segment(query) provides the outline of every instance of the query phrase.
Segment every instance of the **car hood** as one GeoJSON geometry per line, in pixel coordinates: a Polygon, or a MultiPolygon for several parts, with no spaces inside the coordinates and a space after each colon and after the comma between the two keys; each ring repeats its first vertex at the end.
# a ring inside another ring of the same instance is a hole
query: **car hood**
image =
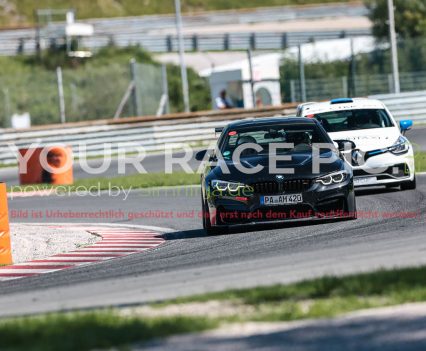
{"type": "Polygon", "coordinates": [[[384,128],[372,129],[349,131],[341,132],[329,133],[330,137],[334,140],[348,140],[352,141],[356,144],[356,148],[361,150],[365,152],[384,148],[392,146],[396,142],[398,138],[401,134],[399,129],[396,126],[391,128],[384,128]]]}
{"type": "Polygon", "coordinates": [[[270,166],[268,155],[264,155],[242,158],[238,164],[231,161],[219,161],[215,170],[216,175],[225,180],[247,180],[247,178],[255,178],[259,177],[263,178],[274,177],[278,174],[285,174],[287,179],[302,177],[308,179],[315,178],[321,175],[331,173],[340,170],[344,168],[344,161],[334,152],[326,152],[321,155],[321,158],[330,158],[330,163],[321,163],[319,174],[313,174],[313,158],[311,153],[295,154],[291,155],[292,159],[288,161],[277,161],[276,164],[277,168],[282,169],[294,169],[294,174],[289,174],[286,172],[273,172],[270,166]],[[259,165],[263,166],[263,170],[255,174],[246,174],[237,168],[239,165],[248,169],[252,169],[259,165]],[[229,174],[224,173],[225,167],[220,167],[225,163],[229,170],[229,174]]]}

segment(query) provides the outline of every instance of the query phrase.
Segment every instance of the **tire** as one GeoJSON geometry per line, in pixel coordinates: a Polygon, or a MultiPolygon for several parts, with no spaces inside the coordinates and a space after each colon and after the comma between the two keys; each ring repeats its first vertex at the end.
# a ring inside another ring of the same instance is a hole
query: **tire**
{"type": "Polygon", "coordinates": [[[212,227],[209,216],[208,215],[208,209],[207,211],[208,206],[205,200],[202,197],[202,216],[203,216],[202,220],[203,228],[207,235],[212,236],[210,235],[215,235],[220,234],[220,232],[218,228],[214,227],[212,227]]]}
{"type": "Polygon", "coordinates": [[[206,230],[208,226],[207,221],[207,216],[205,202],[202,196],[201,195],[202,209],[202,221],[203,229],[205,229],[206,230]]]}
{"type": "Polygon", "coordinates": [[[349,217],[348,220],[349,221],[353,220],[357,220],[358,218],[358,217],[356,210],[354,215],[349,217]]]}
{"type": "Polygon", "coordinates": [[[402,191],[411,190],[415,190],[416,188],[416,177],[413,177],[415,178],[411,181],[409,181],[401,183],[401,189],[402,191]]]}
{"type": "Polygon", "coordinates": [[[213,236],[220,235],[221,233],[221,232],[218,228],[214,227],[210,227],[209,229],[205,229],[206,234],[209,236],[213,236]]]}
{"type": "Polygon", "coordinates": [[[350,207],[348,203],[344,206],[344,211],[346,211],[349,215],[349,213],[352,215],[345,218],[347,221],[356,220],[357,220],[358,216],[357,210],[357,206],[356,197],[355,199],[354,197],[352,206],[353,210],[351,212],[349,207],[350,207]]]}
{"type": "Polygon", "coordinates": [[[358,215],[356,207],[356,206],[355,204],[355,209],[352,216],[348,216],[347,219],[349,221],[356,220],[358,219],[358,215]]]}

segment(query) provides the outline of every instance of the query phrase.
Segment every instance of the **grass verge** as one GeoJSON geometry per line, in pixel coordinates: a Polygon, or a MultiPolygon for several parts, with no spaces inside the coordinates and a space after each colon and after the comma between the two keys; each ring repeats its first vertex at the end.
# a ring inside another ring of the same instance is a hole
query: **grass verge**
{"type": "Polygon", "coordinates": [[[132,317],[120,317],[115,312],[101,311],[103,312],[81,313],[53,314],[44,316],[6,320],[0,322],[0,337],[2,350],[17,350],[52,351],[60,350],[65,351],[103,349],[108,349],[116,346],[123,347],[133,342],[141,342],[156,338],[165,337],[174,334],[198,331],[216,327],[216,323],[205,318],[180,317],[143,319],[132,317]]]}
{"type": "Polygon", "coordinates": [[[138,189],[156,187],[179,186],[192,185],[200,183],[200,174],[187,174],[182,172],[170,174],[160,173],[138,174],[119,177],[107,178],[88,178],[76,180],[72,186],[54,186],[46,184],[22,186],[11,186],[7,190],[17,192],[21,191],[26,192],[33,191],[48,190],[56,188],[61,191],[67,192],[80,191],[94,187],[98,190],[107,190],[118,186],[121,189],[138,189]]]}
{"type": "Polygon", "coordinates": [[[131,314],[124,314],[117,310],[100,311],[81,313],[54,314],[41,316],[0,320],[0,338],[2,342],[2,349],[27,350],[87,350],[95,348],[124,347],[129,345],[175,334],[194,332],[215,328],[222,323],[253,321],[287,321],[314,318],[332,317],[340,314],[362,309],[395,305],[405,303],[426,301],[426,267],[381,271],[342,277],[328,277],[287,285],[279,285],[206,294],[169,301],[151,306],[158,314],[154,317],[142,311],[131,314]],[[194,311],[194,307],[185,310],[185,306],[196,303],[202,305],[213,301],[226,303],[228,313],[222,317],[217,317],[217,304],[215,308],[216,317],[211,316],[208,311],[198,315],[188,313],[189,309],[194,311]],[[229,315],[229,306],[234,306],[234,312],[229,315]],[[174,312],[170,313],[171,304],[174,312]]]}
{"type": "Polygon", "coordinates": [[[255,314],[247,317],[251,320],[272,321],[284,321],[307,318],[333,317],[339,314],[361,309],[394,305],[406,303],[426,301],[426,267],[392,270],[383,270],[371,273],[360,274],[342,277],[326,277],[288,285],[279,285],[239,290],[232,290],[189,297],[166,302],[158,305],[160,308],[169,304],[181,304],[212,301],[229,301],[255,307],[255,314]]]}
{"type": "Polygon", "coordinates": [[[415,156],[416,172],[426,172],[426,152],[417,152],[416,151],[415,156]]]}
{"type": "Polygon", "coordinates": [[[94,185],[99,186],[103,190],[107,189],[111,186],[118,186],[127,189],[133,189],[155,187],[190,185],[199,184],[200,180],[200,174],[188,174],[181,172],[169,174],[159,173],[138,174],[111,178],[92,178],[77,180],[74,185],[75,187],[82,186],[89,187],[94,185]]]}

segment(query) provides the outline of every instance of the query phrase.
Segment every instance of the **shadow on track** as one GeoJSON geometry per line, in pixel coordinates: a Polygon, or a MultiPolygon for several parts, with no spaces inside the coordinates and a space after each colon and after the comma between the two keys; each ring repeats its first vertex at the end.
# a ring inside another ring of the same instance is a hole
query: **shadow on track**
{"type": "Polygon", "coordinates": [[[193,230],[190,230],[180,231],[169,233],[167,233],[161,236],[167,241],[191,239],[203,237],[208,237],[205,233],[203,229],[197,229],[193,230]]]}
{"type": "Polygon", "coordinates": [[[152,351],[171,349],[178,351],[193,349],[205,351],[211,351],[220,349],[233,350],[253,350],[266,349],[275,351],[282,350],[292,351],[299,350],[311,351],[334,350],[369,350],[373,351],[388,350],[394,350],[415,351],[424,350],[424,330],[426,326],[426,317],[410,314],[406,317],[402,311],[395,315],[387,313],[383,316],[370,313],[366,316],[352,318],[342,317],[340,319],[305,322],[299,326],[293,325],[289,328],[282,327],[282,330],[259,333],[255,332],[249,335],[227,334],[221,336],[199,335],[186,335],[172,338],[162,342],[145,344],[144,349],[152,351]]]}
{"type": "Polygon", "coordinates": [[[284,222],[265,224],[261,224],[241,225],[229,228],[224,228],[222,232],[214,235],[208,236],[203,229],[199,229],[184,231],[179,231],[165,234],[162,236],[166,241],[181,240],[200,238],[212,238],[220,236],[256,232],[263,232],[272,230],[296,228],[306,226],[316,226],[328,223],[333,223],[347,221],[347,219],[317,219],[308,221],[304,220],[288,222],[284,222]]]}
{"type": "MultiPolygon", "coordinates": [[[[306,226],[316,226],[328,223],[335,223],[344,221],[348,219],[318,219],[308,221],[304,220],[288,222],[284,222],[265,224],[261,224],[243,225],[230,228],[224,228],[222,233],[210,236],[213,238],[218,236],[256,232],[262,232],[272,230],[296,228],[306,226]]],[[[199,238],[208,238],[209,236],[205,233],[203,229],[194,229],[196,230],[179,231],[163,235],[163,238],[168,241],[177,240],[181,240],[199,238]]],[[[364,188],[356,189],[356,196],[360,197],[383,194],[390,194],[402,191],[397,187],[393,188],[379,187],[364,188]]]]}
{"type": "Polygon", "coordinates": [[[379,187],[373,187],[371,188],[364,188],[356,189],[355,192],[356,196],[365,196],[374,195],[385,194],[396,193],[402,191],[397,187],[393,188],[379,187]]]}

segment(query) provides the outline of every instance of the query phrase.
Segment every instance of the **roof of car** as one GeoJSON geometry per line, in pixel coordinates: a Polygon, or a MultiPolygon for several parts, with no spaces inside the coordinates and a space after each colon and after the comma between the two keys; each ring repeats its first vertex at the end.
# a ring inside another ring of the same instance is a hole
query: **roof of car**
{"type": "Polygon", "coordinates": [[[353,99],[337,99],[325,102],[313,103],[306,103],[299,106],[303,109],[303,115],[315,114],[334,111],[348,110],[359,109],[382,109],[386,107],[381,101],[373,99],[363,98],[355,98],[353,99]]]}
{"type": "Polygon", "coordinates": [[[277,117],[258,118],[241,120],[228,124],[227,128],[231,129],[244,127],[255,126],[267,125],[276,124],[295,124],[293,125],[309,124],[311,125],[316,123],[315,120],[307,118],[293,117],[294,116],[288,117],[281,116],[277,117]]]}

